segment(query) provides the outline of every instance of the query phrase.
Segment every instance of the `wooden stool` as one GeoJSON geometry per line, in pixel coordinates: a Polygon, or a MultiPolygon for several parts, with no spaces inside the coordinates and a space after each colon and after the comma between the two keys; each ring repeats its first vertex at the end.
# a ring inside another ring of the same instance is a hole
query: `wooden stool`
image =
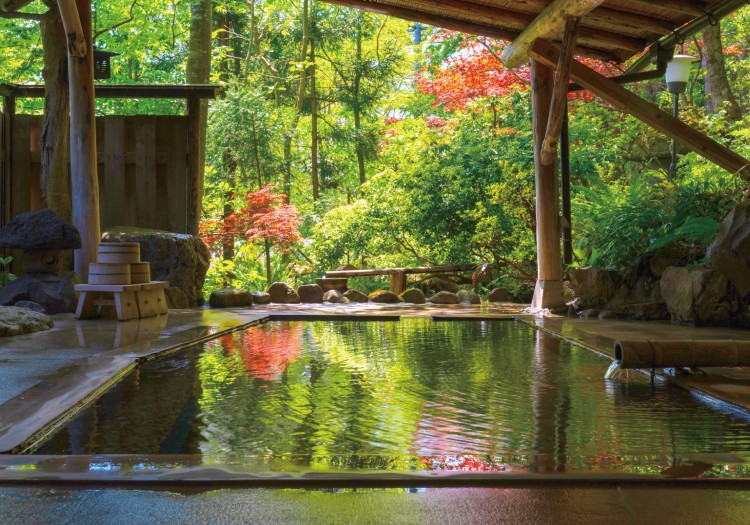
{"type": "Polygon", "coordinates": [[[168,313],[164,290],[170,283],[159,281],[153,281],[148,283],[124,285],[103,285],[81,284],[75,286],[75,291],[80,293],[78,304],[75,315],[77,319],[89,319],[99,317],[103,308],[114,307],[118,320],[123,321],[139,318],[144,318],[168,313]]]}

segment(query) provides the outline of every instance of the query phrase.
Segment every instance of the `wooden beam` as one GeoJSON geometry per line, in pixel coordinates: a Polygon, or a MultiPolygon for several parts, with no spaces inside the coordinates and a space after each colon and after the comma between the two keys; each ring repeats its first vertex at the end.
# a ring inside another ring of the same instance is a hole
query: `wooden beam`
{"type": "Polygon", "coordinates": [[[552,79],[553,69],[537,60],[531,59],[532,107],[536,196],[536,233],[538,277],[531,306],[538,309],[563,307],[564,303],[560,246],[560,232],[557,166],[553,164],[548,166],[543,165],[541,161],[541,147],[546,131],[552,96],[552,79]]]}
{"type": "MultiPolygon", "coordinates": [[[[572,80],[602,98],[617,108],[631,115],[694,151],[708,160],[746,180],[750,179],[750,161],[663,111],[657,106],[648,102],[609,79],[574,60],[571,71],[572,80]]],[[[530,52],[531,57],[549,67],[557,67],[560,52],[547,42],[537,40],[530,52]]]]}
{"type": "Polygon", "coordinates": [[[567,98],[570,73],[574,59],[574,51],[576,43],[576,34],[580,21],[580,17],[567,17],[560,55],[555,76],[551,107],[545,135],[541,150],[542,165],[548,166],[555,162],[557,157],[557,147],[567,105],[567,98]]]}
{"type": "Polygon", "coordinates": [[[565,21],[567,16],[582,17],[601,4],[605,0],[555,0],[545,8],[523,32],[505,48],[502,54],[502,59],[507,68],[516,68],[525,62],[532,46],[538,38],[555,39],[559,38],[564,29],[565,21]]]}
{"type": "MultiPolygon", "coordinates": [[[[95,98],[143,98],[186,99],[192,97],[196,97],[200,99],[213,99],[223,94],[223,88],[219,85],[164,84],[96,84],[95,89],[95,98]]],[[[43,84],[2,84],[0,88],[0,94],[4,89],[17,98],[41,98],[45,97],[43,84]]]]}
{"type": "Polygon", "coordinates": [[[707,4],[693,0],[659,0],[656,2],[652,0],[628,0],[628,3],[640,5],[645,8],[652,9],[657,8],[666,10],[688,16],[686,18],[704,15],[707,10],[707,4]]]}
{"type": "Polygon", "coordinates": [[[99,195],[98,184],[95,117],[93,54],[85,51],[91,48],[91,7],[90,0],[57,0],[68,39],[68,63],[70,110],[70,154],[72,205],[73,223],[80,232],[83,247],[75,252],[75,271],[85,283],[87,279],[89,264],[97,261],[97,252],[100,239],[99,195]]]}
{"type": "Polygon", "coordinates": [[[566,107],[563,121],[563,125],[560,136],[560,166],[562,202],[562,224],[563,262],[568,265],[572,264],[573,260],[572,238],[571,197],[570,172],[570,151],[568,117],[568,112],[566,107]]]}
{"type": "MultiPolygon", "coordinates": [[[[460,21],[446,16],[434,15],[411,9],[363,0],[323,0],[327,3],[360,9],[366,11],[452,30],[507,41],[513,41],[520,33],[509,29],[498,28],[484,24],[460,21]]],[[[587,46],[579,46],[576,51],[578,55],[605,61],[621,62],[623,57],[613,52],[609,52],[605,49],[594,48],[587,46]]]]}

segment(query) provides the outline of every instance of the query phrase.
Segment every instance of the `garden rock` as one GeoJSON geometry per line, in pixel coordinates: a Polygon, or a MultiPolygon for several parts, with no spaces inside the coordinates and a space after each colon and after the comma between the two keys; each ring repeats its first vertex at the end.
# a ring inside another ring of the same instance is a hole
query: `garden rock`
{"type": "Polygon", "coordinates": [[[328,290],[323,296],[323,301],[325,302],[332,303],[336,304],[345,302],[344,296],[337,290],[328,290]]]}
{"type": "MultiPolygon", "coordinates": [[[[184,291],[182,289],[175,287],[169,287],[164,290],[166,302],[169,309],[187,309],[191,308],[188,298],[184,291]]],[[[201,296],[201,303],[203,300],[201,296]]]]}
{"type": "Polygon", "coordinates": [[[74,291],[74,287],[78,281],[74,273],[70,272],[64,275],[48,274],[25,274],[6,284],[0,288],[0,305],[10,306],[22,301],[30,301],[41,305],[48,314],[52,315],[74,311],[77,303],[74,291]]]}
{"type": "Polygon", "coordinates": [[[324,291],[319,285],[315,284],[306,284],[298,287],[297,292],[300,302],[305,303],[322,303],[324,300],[324,291]]]}
{"type": "Polygon", "coordinates": [[[633,303],[620,306],[618,311],[626,318],[634,320],[670,320],[670,315],[667,306],[663,301],[654,301],[650,302],[633,303]]]}
{"type": "Polygon", "coordinates": [[[717,270],[701,267],[670,267],[664,272],[660,283],[662,296],[673,321],[697,325],[710,324],[729,324],[732,319],[733,308],[729,292],[729,284],[726,278],[717,270]]]}
{"type": "Polygon", "coordinates": [[[168,281],[171,287],[179,288],[185,293],[189,307],[202,306],[204,301],[202,290],[210,259],[208,248],[199,237],[186,234],[180,234],[157,230],[126,227],[115,227],[102,234],[102,242],[138,242],[140,246],[141,261],[150,262],[151,278],[156,281],[168,281]]]}
{"type": "Polygon", "coordinates": [[[253,302],[253,297],[251,293],[246,291],[232,288],[225,288],[227,289],[217,290],[212,292],[209,299],[209,305],[213,308],[246,307],[251,307],[253,302]]]}
{"type": "Polygon", "coordinates": [[[0,306],[0,337],[14,336],[18,335],[51,329],[53,325],[52,319],[47,315],[24,308],[20,308],[11,306],[0,306]]]}
{"type": "Polygon", "coordinates": [[[79,232],[73,225],[66,222],[52,210],[47,208],[37,211],[33,211],[21,214],[12,219],[7,225],[0,229],[0,248],[20,248],[26,250],[68,250],[81,248],[81,240],[79,232]]]}
{"type": "Polygon", "coordinates": [[[621,280],[620,276],[617,272],[596,267],[586,267],[574,269],[569,273],[576,297],[580,299],[582,307],[585,309],[592,308],[606,304],[613,296],[621,280]]]}
{"type": "Polygon", "coordinates": [[[34,311],[39,313],[46,314],[45,308],[41,305],[35,302],[31,301],[20,301],[12,305],[18,308],[22,308],[34,311]]]}
{"type": "Polygon", "coordinates": [[[456,295],[460,303],[465,304],[481,304],[481,300],[478,294],[471,290],[459,290],[456,295]]]}
{"type": "Polygon", "coordinates": [[[721,226],[717,235],[707,251],[707,257],[709,264],[724,276],[740,294],[744,298],[750,293],[750,210],[750,201],[739,205],[730,211],[721,226]]]}
{"type": "Polygon", "coordinates": [[[369,298],[367,294],[355,289],[351,289],[346,291],[343,295],[344,298],[353,303],[364,303],[369,302],[369,298]]]}
{"type": "Polygon", "coordinates": [[[511,302],[512,298],[510,294],[506,289],[502,288],[495,288],[487,295],[487,301],[492,303],[499,302],[511,302]]]}
{"type": "Polygon", "coordinates": [[[376,303],[401,303],[402,299],[394,293],[389,291],[382,291],[372,296],[371,300],[376,303]]]}
{"type": "Polygon", "coordinates": [[[253,298],[253,302],[256,304],[266,304],[271,302],[271,297],[268,293],[260,291],[253,291],[251,294],[253,298]]]}
{"type": "Polygon", "coordinates": [[[459,300],[456,294],[448,291],[440,291],[434,295],[429,299],[431,303],[436,304],[458,304],[459,300]]]}
{"type": "Polygon", "coordinates": [[[407,303],[418,304],[425,304],[426,300],[424,293],[420,290],[415,288],[411,288],[406,290],[399,296],[403,302],[407,303]]]}
{"type": "Polygon", "coordinates": [[[300,302],[300,298],[295,290],[287,284],[282,282],[275,282],[268,288],[267,292],[270,296],[271,302],[285,304],[295,304],[300,302]]]}

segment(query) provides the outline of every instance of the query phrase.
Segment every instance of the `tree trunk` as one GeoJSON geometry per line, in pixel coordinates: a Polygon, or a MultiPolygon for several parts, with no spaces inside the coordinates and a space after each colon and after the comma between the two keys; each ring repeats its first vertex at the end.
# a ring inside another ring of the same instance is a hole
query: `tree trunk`
{"type": "Polygon", "coordinates": [[[364,147],[361,134],[361,114],[359,98],[360,93],[361,81],[362,44],[362,33],[360,27],[357,32],[356,47],[356,72],[353,81],[353,108],[356,140],[355,144],[358,166],[359,181],[360,185],[365,183],[366,179],[365,170],[364,147]]]}
{"type": "MultiPolygon", "coordinates": [[[[212,0],[199,0],[191,5],[191,13],[190,32],[188,44],[188,55],[186,69],[186,83],[191,84],[205,84],[210,81],[211,61],[212,0]]],[[[204,180],[207,109],[207,100],[201,100],[199,112],[198,147],[197,155],[198,161],[198,169],[192,175],[194,179],[192,183],[193,189],[189,206],[189,233],[197,234],[201,217],[204,180]]]]}
{"type": "Polygon", "coordinates": [[[45,206],[53,210],[67,221],[72,221],[72,208],[69,171],[67,161],[69,142],[69,97],[68,90],[67,49],[65,43],[65,33],[57,4],[49,4],[49,9],[42,18],[41,29],[44,57],[45,102],[43,126],[41,140],[41,164],[40,185],[42,200],[45,206]]]}
{"type": "Polygon", "coordinates": [[[272,283],[272,271],[271,267],[270,246],[270,242],[268,239],[264,239],[264,247],[265,263],[267,284],[270,286],[272,283]]]}
{"type": "Polygon", "coordinates": [[[310,77],[310,94],[311,116],[311,163],[312,191],[313,201],[317,201],[320,197],[319,192],[319,178],[318,155],[318,126],[316,77],[315,54],[315,42],[311,40],[310,47],[310,59],[312,66],[310,77]]]}
{"type": "Polygon", "coordinates": [[[100,225],[96,146],[93,61],[91,25],[91,5],[89,0],[58,0],[68,42],[68,65],[70,92],[70,151],[72,202],[72,221],[81,234],[82,248],[75,251],[75,271],[83,280],[87,282],[89,264],[97,260],[97,251],[100,238],[100,225]]]}
{"type": "Polygon", "coordinates": [[[706,76],[705,91],[708,96],[706,104],[707,110],[711,113],[715,113],[722,109],[726,109],[727,117],[734,121],[739,120],[742,116],[740,108],[731,90],[727,75],[725,60],[721,38],[721,29],[720,24],[708,27],[703,31],[704,49],[704,59],[707,72],[706,76]]]}

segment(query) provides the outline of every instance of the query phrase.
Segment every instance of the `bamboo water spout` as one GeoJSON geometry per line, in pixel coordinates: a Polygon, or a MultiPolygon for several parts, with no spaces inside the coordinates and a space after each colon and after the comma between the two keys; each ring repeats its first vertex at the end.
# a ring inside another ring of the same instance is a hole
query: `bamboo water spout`
{"type": "Polygon", "coordinates": [[[619,362],[622,369],[647,369],[685,367],[750,367],[750,341],[728,340],[679,340],[641,341],[619,340],[614,344],[615,359],[619,362]]]}

